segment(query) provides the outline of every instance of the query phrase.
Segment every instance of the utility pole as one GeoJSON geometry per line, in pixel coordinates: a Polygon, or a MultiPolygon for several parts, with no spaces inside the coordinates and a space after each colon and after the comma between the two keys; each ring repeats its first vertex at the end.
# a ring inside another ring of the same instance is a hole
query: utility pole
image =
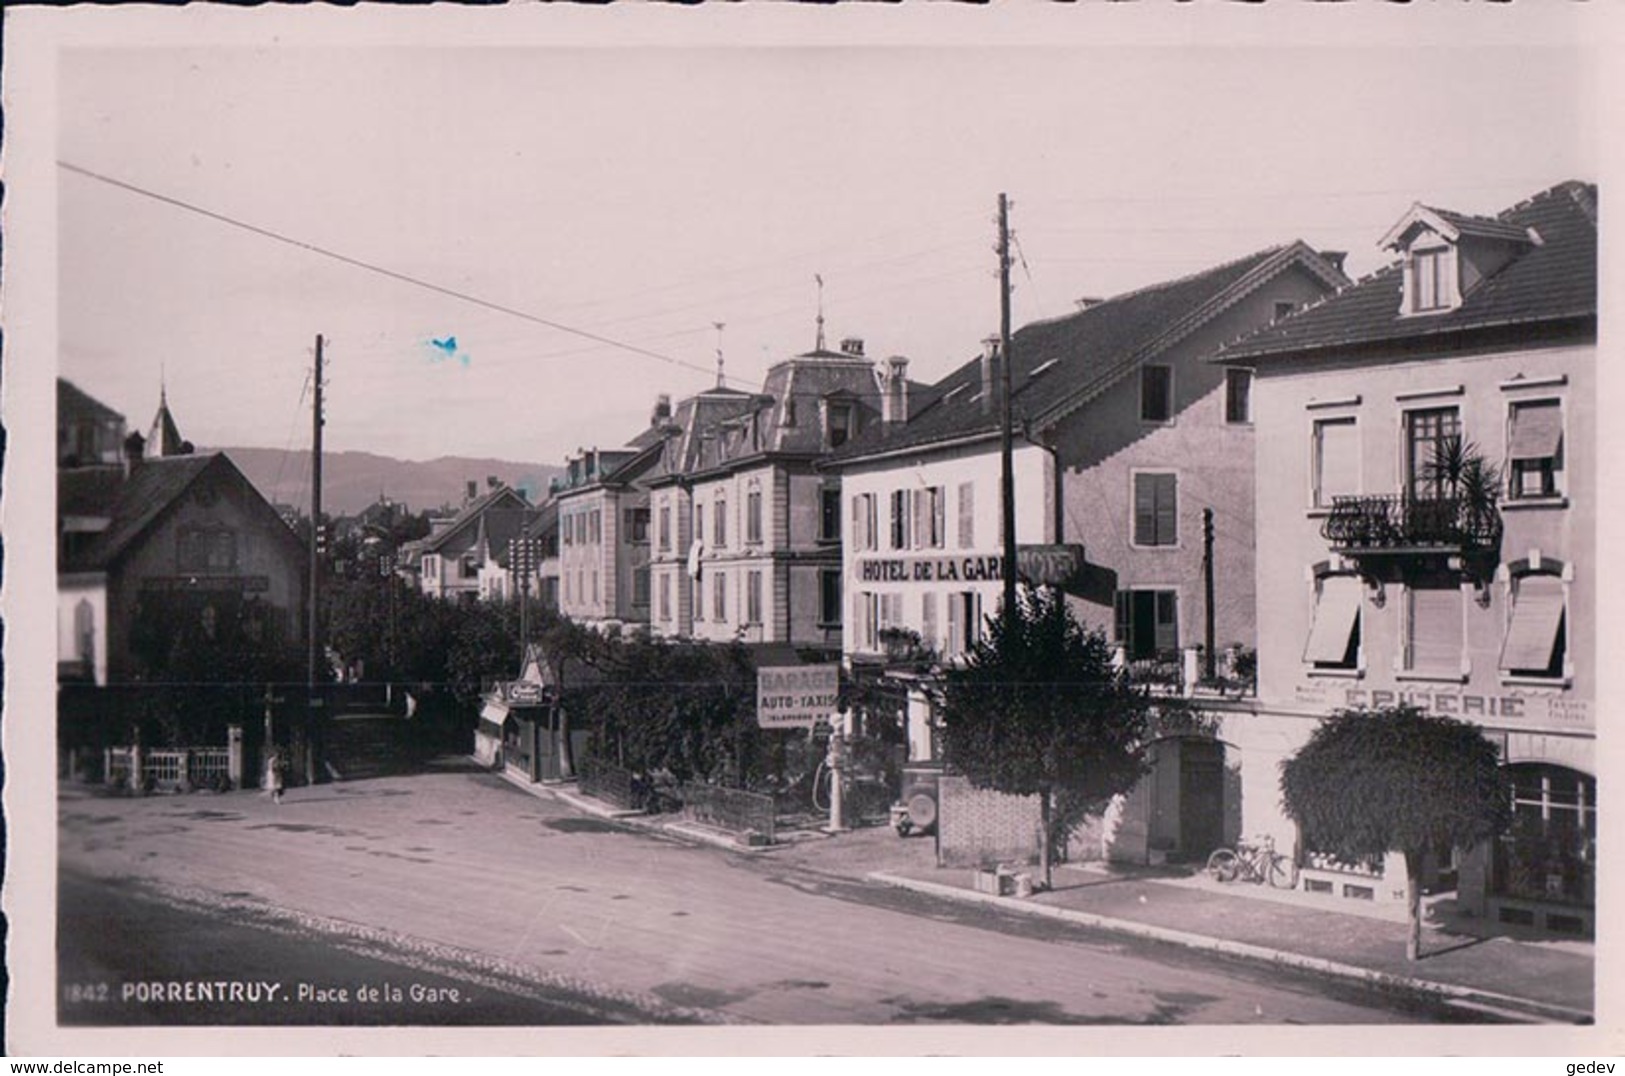
{"type": "Polygon", "coordinates": [[[305,760],[306,781],[313,784],[316,776],[315,744],[322,702],[318,694],[320,662],[323,652],[320,635],[320,582],[322,491],[322,444],[324,420],[323,401],[323,336],[318,333],[315,339],[314,368],[310,558],[309,571],[307,699],[309,708],[308,713],[305,760]]]}
{"type": "Polygon", "coordinates": [[[1213,555],[1214,540],[1213,509],[1206,506],[1203,510],[1203,564],[1205,595],[1205,662],[1204,675],[1211,682],[1216,676],[1215,632],[1215,571],[1213,555]]]}
{"type": "Polygon", "coordinates": [[[1001,497],[1003,540],[1001,575],[1003,586],[1003,617],[1007,625],[1014,622],[1016,603],[1016,547],[1012,431],[1012,396],[1010,310],[1010,258],[1007,196],[1003,192],[999,196],[999,243],[1001,318],[999,358],[1002,387],[1001,448],[1001,497]]]}

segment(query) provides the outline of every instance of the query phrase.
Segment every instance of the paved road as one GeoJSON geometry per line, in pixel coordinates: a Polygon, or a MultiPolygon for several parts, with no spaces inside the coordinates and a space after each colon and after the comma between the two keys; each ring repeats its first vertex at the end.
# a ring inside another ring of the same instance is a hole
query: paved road
{"type": "MultiPolygon", "coordinates": [[[[1423,1021],[1439,1014],[1380,1007],[1380,1000],[1329,992],[1323,983],[1131,945],[1071,928],[884,890],[816,874],[769,855],[751,859],[621,829],[477,772],[424,774],[294,790],[280,807],[250,793],[143,799],[65,798],[61,805],[61,862],[65,880],[134,883],[172,908],[371,941],[370,958],[397,959],[400,952],[435,954],[437,972],[483,966],[505,981],[608,1000],[604,1018],[698,1019],[781,1024],[992,1023],[1124,1024],[1324,1024],[1423,1021]]],[[[197,973],[236,978],[232,957],[221,951],[218,968],[197,973]]],[[[291,982],[311,975],[307,967],[265,970],[291,982]]],[[[118,982],[141,978],[140,967],[102,970],[118,982]]]]}

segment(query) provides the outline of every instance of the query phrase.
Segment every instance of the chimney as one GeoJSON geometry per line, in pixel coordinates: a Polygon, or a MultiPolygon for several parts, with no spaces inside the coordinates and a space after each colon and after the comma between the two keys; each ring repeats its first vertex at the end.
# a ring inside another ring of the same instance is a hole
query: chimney
{"type": "Polygon", "coordinates": [[[672,415],[671,398],[669,394],[658,394],[650,422],[652,427],[660,427],[670,422],[672,415]]]}
{"type": "Polygon", "coordinates": [[[885,360],[884,370],[878,374],[882,395],[881,403],[882,421],[887,425],[905,423],[908,418],[907,358],[901,356],[893,356],[885,360]]]}
{"type": "Polygon", "coordinates": [[[1348,252],[1344,251],[1324,250],[1319,252],[1320,256],[1340,272],[1345,272],[1344,263],[1348,252]]]}
{"type": "Polygon", "coordinates": [[[989,337],[983,340],[984,349],[981,355],[981,389],[979,402],[982,412],[991,413],[998,386],[997,382],[1000,341],[998,337],[989,337]]]}
{"type": "Polygon", "coordinates": [[[862,338],[856,337],[848,337],[841,340],[840,349],[843,354],[855,357],[862,357],[864,353],[864,342],[862,338]]]}
{"type": "Polygon", "coordinates": [[[124,457],[124,473],[126,477],[131,475],[143,464],[145,440],[139,432],[132,432],[125,440],[123,445],[124,457]]]}
{"type": "Polygon", "coordinates": [[[488,475],[486,480],[488,489],[497,489],[501,484],[500,479],[496,476],[492,475],[488,475]]]}

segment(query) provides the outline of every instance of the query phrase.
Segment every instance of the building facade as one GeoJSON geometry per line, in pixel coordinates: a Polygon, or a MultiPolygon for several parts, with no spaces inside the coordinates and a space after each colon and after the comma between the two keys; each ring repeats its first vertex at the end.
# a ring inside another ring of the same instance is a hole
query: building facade
{"type": "MultiPolygon", "coordinates": [[[[1205,563],[1214,564],[1214,648],[1254,647],[1253,419],[1249,379],[1206,362],[1220,346],[1346,284],[1338,259],[1293,242],[1171,282],[1084,304],[1073,315],[1024,327],[1012,337],[1011,384],[1017,572],[1025,581],[1058,583],[1084,624],[1107,633],[1136,677],[1190,690],[1195,677],[1194,647],[1206,644],[1205,563]],[[1213,543],[1204,542],[1204,513],[1212,513],[1213,543]]],[[[992,347],[934,387],[938,398],[905,426],[880,430],[836,457],[848,513],[843,581],[848,591],[845,653],[850,663],[914,668],[954,660],[975,643],[1002,596],[1000,416],[1004,358],[992,347]]],[[[1198,742],[1172,737],[1154,747],[1157,765],[1118,815],[1110,846],[1113,857],[1144,862],[1154,852],[1199,859],[1236,830],[1235,792],[1223,765],[1223,746],[1209,735],[1198,742]]],[[[931,751],[929,691],[910,691],[909,740],[914,758],[931,751]]]]}
{"type": "Polygon", "coordinates": [[[464,508],[449,520],[431,520],[431,533],[425,538],[402,548],[415,558],[417,583],[424,594],[442,599],[472,601],[491,596],[490,572],[481,573],[497,552],[505,551],[507,539],[517,533],[526,512],[532,510],[522,492],[492,480],[483,494],[471,483],[470,495],[464,508]],[[496,534],[495,544],[488,539],[496,534]]]}
{"type": "MultiPolygon", "coordinates": [[[[1499,748],[1514,788],[1514,829],[1489,847],[1438,850],[1431,870],[1442,887],[1454,876],[1461,905],[1497,921],[1577,934],[1593,929],[1597,809],[1595,646],[1596,625],[1596,190],[1567,182],[1489,219],[1416,205],[1383,240],[1399,261],[1356,285],[1226,350],[1222,362],[1254,368],[1258,436],[1257,525],[1272,554],[1257,562],[1260,644],[1259,712],[1228,729],[1240,752],[1245,828],[1273,834],[1282,849],[1301,843],[1279,806],[1279,763],[1299,750],[1322,717],[1337,709],[1407,704],[1472,722],[1499,748]],[[1485,483],[1462,477],[1477,457],[1485,483]]],[[[1404,892],[1401,862],[1341,863],[1313,848],[1298,848],[1305,888],[1356,899],[1394,900],[1404,892]]]]}

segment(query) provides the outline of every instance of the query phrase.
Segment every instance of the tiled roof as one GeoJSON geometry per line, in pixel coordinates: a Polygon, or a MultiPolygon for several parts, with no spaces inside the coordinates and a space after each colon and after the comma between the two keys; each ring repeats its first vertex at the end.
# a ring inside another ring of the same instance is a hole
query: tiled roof
{"type": "Polygon", "coordinates": [[[676,405],[670,420],[662,428],[668,435],[659,460],[646,477],[649,482],[654,483],[692,473],[700,467],[705,450],[707,434],[713,434],[718,424],[748,412],[758,398],[752,394],[728,388],[714,388],[682,400],[676,405]]]}
{"type": "Polygon", "coordinates": [[[59,426],[73,422],[94,422],[109,421],[124,422],[124,416],[103,404],[65,379],[57,378],[57,409],[59,426]]]}
{"type": "Polygon", "coordinates": [[[1292,354],[1425,339],[1480,330],[1558,320],[1595,318],[1597,307],[1597,221],[1595,185],[1570,181],[1549,189],[1501,213],[1496,220],[1520,236],[1532,227],[1540,240],[1470,291],[1457,309],[1423,316],[1401,316],[1402,265],[1394,263],[1336,294],[1222,349],[1216,361],[1255,362],[1292,354]]]}
{"type": "Polygon", "coordinates": [[[488,490],[462,510],[447,527],[423,540],[422,552],[435,552],[445,544],[451,536],[462,531],[477,520],[489,510],[502,505],[504,501],[514,502],[513,507],[525,505],[526,501],[522,493],[510,487],[503,485],[488,490]]]}
{"type": "Polygon", "coordinates": [[[63,570],[102,570],[108,567],[191,486],[196,479],[211,467],[220,466],[235,469],[223,453],[148,460],[142,463],[120,486],[108,510],[110,524],[73,561],[62,565],[63,570]]]}
{"type": "MultiPolygon", "coordinates": [[[[1095,304],[1070,315],[1025,326],[1012,335],[1012,410],[1018,422],[1053,418],[1091,398],[1202,324],[1230,299],[1297,263],[1318,274],[1330,286],[1347,279],[1301,242],[1270,248],[1186,277],[1136,290],[1095,304]]],[[[997,432],[1001,415],[981,400],[981,359],[978,355],[933,386],[934,399],[903,427],[871,428],[833,456],[834,462],[997,432]]]]}

